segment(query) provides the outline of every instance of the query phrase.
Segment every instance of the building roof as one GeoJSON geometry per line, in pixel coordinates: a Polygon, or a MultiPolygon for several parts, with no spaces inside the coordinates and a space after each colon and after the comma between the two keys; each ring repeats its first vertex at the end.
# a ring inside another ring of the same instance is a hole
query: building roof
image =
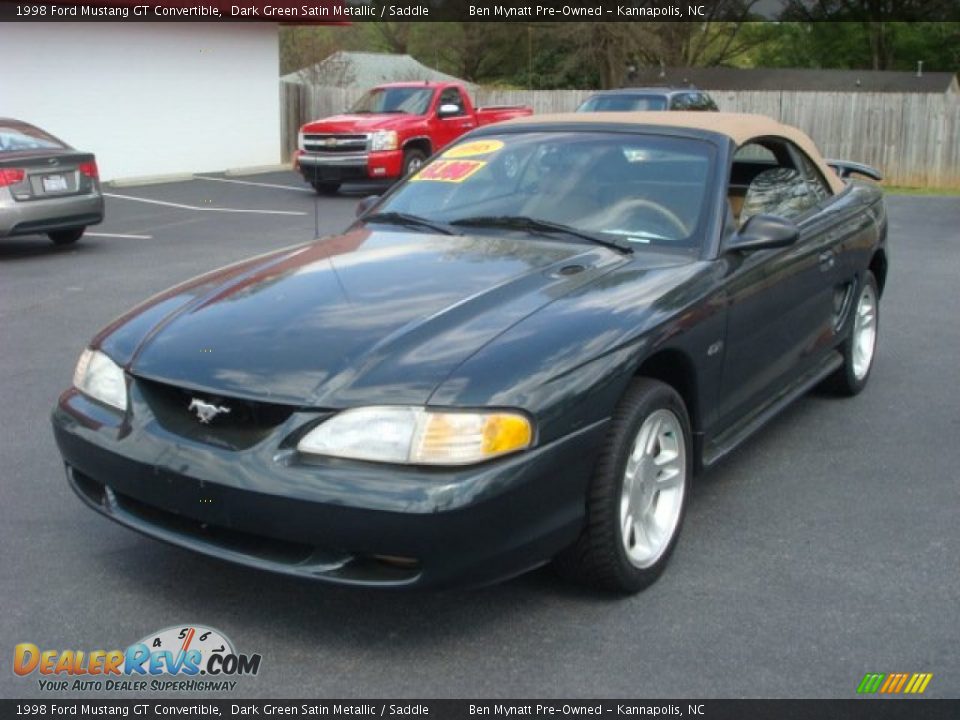
{"type": "Polygon", "coordinates": [[[730,138],[737,147],[757,137],[778,136],[787,139],[803,150],[818,167],[835,193],[843,189],[844,183],[825,162],[811,139],[799,129],[779,122],[767,116],[754,114],[717,112],[655,111],[651,112],[614,112],[549,114],[510,119],[497,126],[529,124],[533,125],[589,123],[602,124],[623,124],[643,126],[684,128],[722,134],[730,138]]]}
{"type": "Polygon", "coordinates": [[[694,86],[701,90],[730,91],[812,91],[831,92],[842,91],[886,93],[959,93],[956,74],[947,72],[923,72],[918,76],[917,72],[856,70],[756,68],[689,67],[679,68],[643,67],[636,70],[629,79],[629,85],[651,85],[694,86]]]}
{"type": "Polygon", "coordinates": [[[332,54],[319,63],[293,72],[281,77],[281,81],[313,85],[337,87],[355,87],[366,88],[390,82],[415,81],[461,82],[470,87],[470,84],[456,77],[440,72],[421,63],[409,55],[363,52],[340,51],[332,54]]]}

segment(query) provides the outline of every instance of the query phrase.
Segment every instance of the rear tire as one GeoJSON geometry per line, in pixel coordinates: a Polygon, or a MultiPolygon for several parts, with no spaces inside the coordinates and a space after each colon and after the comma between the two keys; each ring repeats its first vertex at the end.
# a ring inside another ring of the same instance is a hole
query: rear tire
{"type": "Polygon", "coordinates": [[[74,244],[81,238],[85,231],[85,227],[55,231],[48,233],[49,239],[57,246],[74,244]]]}
{"type": "Polygon", "coordinates": [[[832,375],[824,381],[824,387],[831,392],[844,396],[853,396],[859,394],[867,384],[873,364],[878,336],[879,320],[879,289],[873,273],[868,270],[864,276],[853,311],[852,324],[849,335],[839,348],[843,356],[843,365],[832,375]]]}
{"type": "Polygon", "coordinates": [[[423,165],[426,159],[426,155],[423,151],[413,148],[404,151],[402,175],[404,178],[417,172],[423,165]]]}
{"type": "Polygon", "coordinates": [[[618,593],[636,593],[653,583],[663,571],[676,545],[690,492],[693,466],[690,420],[682,399],[672,387],[656,380],[641,378],[633,381],[616,409],[588,490],[585,527],[579,539],[554,560],[562,575],[582,584],[618,593]]]}
{"type": "Polygon", "coordinates": [[[341,184],[336,182],[322,182],[319,181],[311,183],[317,193],[323,195],[333,195],[337,193],[341,184]]]}

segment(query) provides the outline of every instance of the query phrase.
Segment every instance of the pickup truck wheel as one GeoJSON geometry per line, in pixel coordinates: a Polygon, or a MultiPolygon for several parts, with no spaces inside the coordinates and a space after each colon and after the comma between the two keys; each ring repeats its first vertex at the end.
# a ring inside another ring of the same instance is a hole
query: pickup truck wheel
{"type": "Polygon", "coordinates": [[[827,389],[841,395],[853,396],[861,392],[866,385],[873,365],[878,334],[879,312],[879,292],[875,276],[868,270],[865,274],[853,312],[852,325],[849,335],[840,347],[844,362],[842,366],[823,383],[827,389]]]}
{"type": "Polygon", "coordinates": [[[692,455],[690,421],[683,401],[675,390],[662,382],[641,378],[633,382],[616,409],[588,490],[585,527],[579,539],[554,561],[561,574],[582,584],[619,593],[635,593],[653,583],[662,572],[676,544],[691,487],[692,455]]]}
{"type": "Polygon", "coordinates": [[[311,183],[318,194],[328,195],[332,195],[337,193],[340,187],[340,183],[332,182],[322,182],[319,181],[311,183]]]}
{"type": "Polygon", "coordinates": [[[416,173],[423,165],[426,159],[425,153],[418,149],[412,148],[404,151],[403,166],[403,178],[416,173]]]}
{"type": "Polygon", "coordinates": [[[85,230],[84,226],[79,228],[73,228],[65,230],[56,231],[48,233],[49,239],[56,245],[69,245],[75,243],[81,238],[85,230]]]}

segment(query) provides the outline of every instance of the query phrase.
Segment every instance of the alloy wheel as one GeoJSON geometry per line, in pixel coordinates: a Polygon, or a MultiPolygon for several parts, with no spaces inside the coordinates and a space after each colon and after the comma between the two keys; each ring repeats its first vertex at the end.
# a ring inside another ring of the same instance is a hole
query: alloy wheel
{"type": "Polygon", "coordinates": [[[679,418],[669,409],[657,409],[646,418],[639,429],[627,460],[623,481],[620,505],[620,529],[623,548],[631,564],[639,568],[647,568],[656,563],[666,550],[677,530],[687,484],[687,456],[683,431],[679,418]]]}
{"type": "Polygon", "coordinates": [[[870,369],[875,349],[877,334],[877,299],[874,289],[870,284],[866,284],[861,293],[855,313],[852,344],[852,370],[855,377],[858,381],[862,380],[870,369]]]}

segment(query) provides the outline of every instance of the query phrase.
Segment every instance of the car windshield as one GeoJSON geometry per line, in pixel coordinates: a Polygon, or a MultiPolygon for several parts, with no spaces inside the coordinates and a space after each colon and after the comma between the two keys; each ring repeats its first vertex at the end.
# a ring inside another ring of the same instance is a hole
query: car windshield
{"type": "Polygon", "coordinates": [[[64,149],[64,145],[53,137],[34,127],[23,125],[12,126],[0,125],[0,153],[9,153],[34,150],[53,149],[64,149]]]}
{"type": "Polygon", "coordinates": [[[415,87],[391,87],[387,88],[374,88],[363,95],[350,109],[350,113],[403,113],[415,115],[422,115],[426,113],[433,94],[433,88],[415,87]]]}
{"type": "Polygon", "coordinates": [[[567,227],[573,239],[576,230],[608,243],[638,249],[653,245],[695,252],[700,250],[710,169],[714,160],[714,147],[706,141],[658,135],[584,131],[504,133],[461,142],[448,149],[393,191],[377,209],[379,213],[397,213],[476,232],[547,232],[545,222],[567,227]]]}
{"type": "Polygon", "coordinates": [[[641,94],[616,94],[614,95],[596,95],[588,99],[578,108],[576,112],[607,112],[630,111],[661,111],[667,109],[667,100],[663,95],[641,94]]]}

